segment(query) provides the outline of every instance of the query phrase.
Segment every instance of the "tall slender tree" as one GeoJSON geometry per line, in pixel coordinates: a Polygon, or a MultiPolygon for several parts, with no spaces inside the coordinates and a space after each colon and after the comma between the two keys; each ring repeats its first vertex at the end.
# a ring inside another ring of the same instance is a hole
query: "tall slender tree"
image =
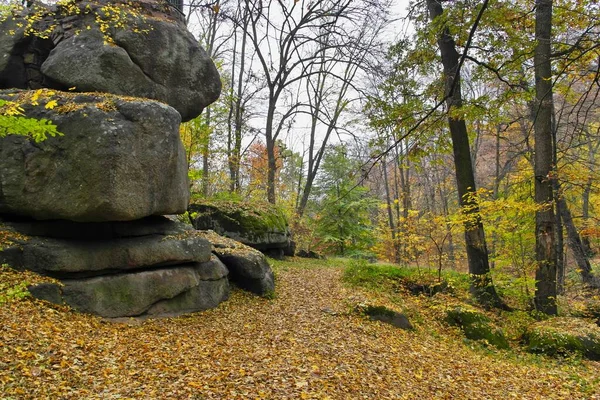
{"type": "Polygon", "coordinates": [[[557,286],[556,282],[557,270],[555,251],[555,218],[553,204],[553,163],[554,156],[552,124],[553,114],[553,98],[551,58],[552,0],[536,0],[535,33],[536,43],[534,57],[535,83],[535,119],[534,123],[535,139],[534,150],[535,202],[542,207],[536,213],[536,258],[537,262],[535,304],[537,310],[547,314],[557,314],[557,286]]]}
{"type": "MultiPolygon", "coordinates": [[[[448,120],[454,156],[455,171],[460,205],[465,215],[465,239],[469,269],[471,276],[471,293],[481,304],[502,308],[506,307],[498,295],[493,284],[490,272],[489,262],[484,230],[475,194],[476,188],[467,130],[465,120],[459,112],[463,102],[461,90],[460,59],[454,40],[447,25],[443,23],[437,39],[443,66],[443,72],[445,83],[445,93],[448,116],[448,120]]],[[[440,0],[427,0],[427,5],[431,22],[435,23],[443,14],[443,8],[440,0]]],[[[482,11],[487,3],[483,2],[482,11]]]]}

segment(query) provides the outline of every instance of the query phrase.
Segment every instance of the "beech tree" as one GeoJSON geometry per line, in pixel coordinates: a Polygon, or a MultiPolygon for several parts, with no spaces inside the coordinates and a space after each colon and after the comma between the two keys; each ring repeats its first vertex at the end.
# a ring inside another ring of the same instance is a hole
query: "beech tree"
{"type": "Polygon", "coordinates": [[[552,0],[537,0],[535,18],[535,28],[536,43],[534,60],[535,78],[535,108],[536,112],[534,124],[535,134],[535,160],[534,164],[535,188],[535,202],[542,206],[536,213],[536,258],[537,262],[535,304],[539,311],[549,314],[557,314],[556,298],[557,294],[556,278],[557,274],[555,251],[555,233],[553,201],[553,134],[552,130],[553,104],[551,57],[552,0]]]}

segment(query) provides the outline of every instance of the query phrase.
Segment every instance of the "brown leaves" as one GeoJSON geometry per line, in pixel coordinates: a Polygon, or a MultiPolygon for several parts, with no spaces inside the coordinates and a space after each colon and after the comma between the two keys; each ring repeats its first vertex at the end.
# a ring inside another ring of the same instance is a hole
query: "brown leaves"
{"type": "Polygon", "coordinates": [[[583,362],[578,366],[564,365],[545,359],[540,363],[519,356],[503,361],[503,354],[469,350],[457,337],[447,335],[427,319],[418,320],[416,332],[408,333],[350,312],[356,301],[371,300],[378,304],[394,305],[340,285],[340,269],[333,267],[296,268],[293,262],[279,263],[277,298],[269,301],[238,290],[217,309],[178,318],[144,321],[137,324],[113,323],[62,309],[52,309],[45,303],[27,299],[0,306],[0,392],[2,396],[28,399],[51,398],[110,398],[297,399],[405,399],[455,398],[584,399],[599,394],[594,370],[599,364],[583,362]]]}

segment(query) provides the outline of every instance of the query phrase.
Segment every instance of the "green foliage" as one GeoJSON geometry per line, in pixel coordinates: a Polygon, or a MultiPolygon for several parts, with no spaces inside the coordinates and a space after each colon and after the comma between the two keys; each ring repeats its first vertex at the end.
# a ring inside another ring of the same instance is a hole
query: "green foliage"
{"type": "MultiPolygon", "coordinates": [[[[9,101],[0,99],[0,138],[9,135],[14,135],[27,136],[37,143],[45,140],[49,137],[62,136],[55,125],[51,121],[44,119],[26,118],[23,114],[23,110],[17,102],[9,101]]],[[[48,102],[45,107],[48,108],[48,102]]]]}
{"type": "Polygon", "coordinates": [[[369,264],[364,260],[352,260],[344,270],[343,279],[347,282],[353,285],[377,288],[385,284],[405,278],[413,276],[415,274],[415,270],[407,268],[403,268],[398,266],[373,264],[369,264]]]}
{"type": "Polygon", "coordinates": [[[7,17],[11,15],[13,11],[16,11],[23,8],[22,7],[20,3],[14,0],[9,1],[0,3],[0,22],[3,22],[7,17]]]}
{"type": "MultiPolygon", "coordinates": [[[[489,238],[490,248],[493,252],[490,258],[494,266],[493,277],[495,285],[499,293],[504,297],[510,298],[514,306],[522,308],[529,308],[534,291],[534,284],[533,273],[536,267],[535,254],[532,250],[535,246],[535,213],[539,208],[527,194],[523,194],[519,185],[514,185],[513,189],[510,194],[497,198],[493,198],[489,190],[482,189],[472,195],[476,197],[475,203],[479,205],[480,212],[478,216],[483,220],[489,238]]],[[[458,218],[466,218],[462,212],[458,218]]],[[[524,175],[530,175],[529,171],[524,175]]]]}
{"type": "Polygon", "coordinates": [[[7,264],[2,264],[0,267],[0,277],[4,278],[6,275],[7,279],[0,279],[0,305],[22,299],[31,295],[26,288],[30,285],[27,281],[14,279],[14,274],[7,264]]]}
{"type": "Polygon", "coordinates": [[[317,226],[317,233],[324,244],[337,254],[342,256],[369,249],[373,244],[371,214],[376,208],[378,201],[370,196],[367,188],[358,185],[358,178],[354,175],[359,168],[358,162],[347,157],[345,146],[333,146],[325,155],[322,168],[322,177],[318,188],[323,194],[316,220],[317,226]]]}
{"type": "Polygon", "coordinates": [[[239,193],[227,191],[223,191],[215,194],[211,199],[212,201],[221,202],[242,202],[243,200],[242,196],[239,193]]]}
{"type": "Polygon", "coordinates": [[[408,289],[415,288],[431,289],[431,293],[443,289],[466,297],[469,289],[469,275],[453,271],[442,271],[442,284],[438,280],[437,271],[429,269],[425,270],[411,267],[404,267],[396,265],[382,264],[369,264],[364,260],[353,260],[345,267],[343,278],[348,284],[379,290],[397,289],[399,285],[408,289]],[[435,288],[440,285],[444,287],[435,288]]]}

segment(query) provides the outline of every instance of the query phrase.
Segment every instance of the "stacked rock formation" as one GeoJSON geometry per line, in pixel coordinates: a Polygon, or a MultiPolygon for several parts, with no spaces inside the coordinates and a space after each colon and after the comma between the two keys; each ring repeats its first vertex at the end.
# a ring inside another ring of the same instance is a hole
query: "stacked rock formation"
{"type": "MultiPolygon", "coordinates": [[[[24,15],[16,15],[0,24],[0,90],[0,98],[21,104],[25,117],[52,121],[62,135],[35,144],[29,137],[9,135],[0,139],[0,261],[18,269],[27,269],[59,279],[64,285],[49,284],[31,288],[32,294],[50,301],[68,304],[81,311],[108,317],[173,315],[215,307],[229,296],[228,269],[214,253],[211,243],[197,230],[162,216],[186,212],[189,199],[189,186],[184,148],[179,137],[179,122],[195,117],[220,94],[220,81],[216,68],[182,23],[172,16],[164,4],[147,0],[130,13],[137,28],[112,29],[108,44],[105,29],[93,21],[117,3],[77,1],[45,10],[34,29],[38,32],[50,31],[48,37],[27,35],[24,15]]],[[[262,294],[273,290],[273,278],[269,265],[265,264],[246,266],[255,270],[252,275],[236,269],[231,277],[249,289],[262,294]]]]}

